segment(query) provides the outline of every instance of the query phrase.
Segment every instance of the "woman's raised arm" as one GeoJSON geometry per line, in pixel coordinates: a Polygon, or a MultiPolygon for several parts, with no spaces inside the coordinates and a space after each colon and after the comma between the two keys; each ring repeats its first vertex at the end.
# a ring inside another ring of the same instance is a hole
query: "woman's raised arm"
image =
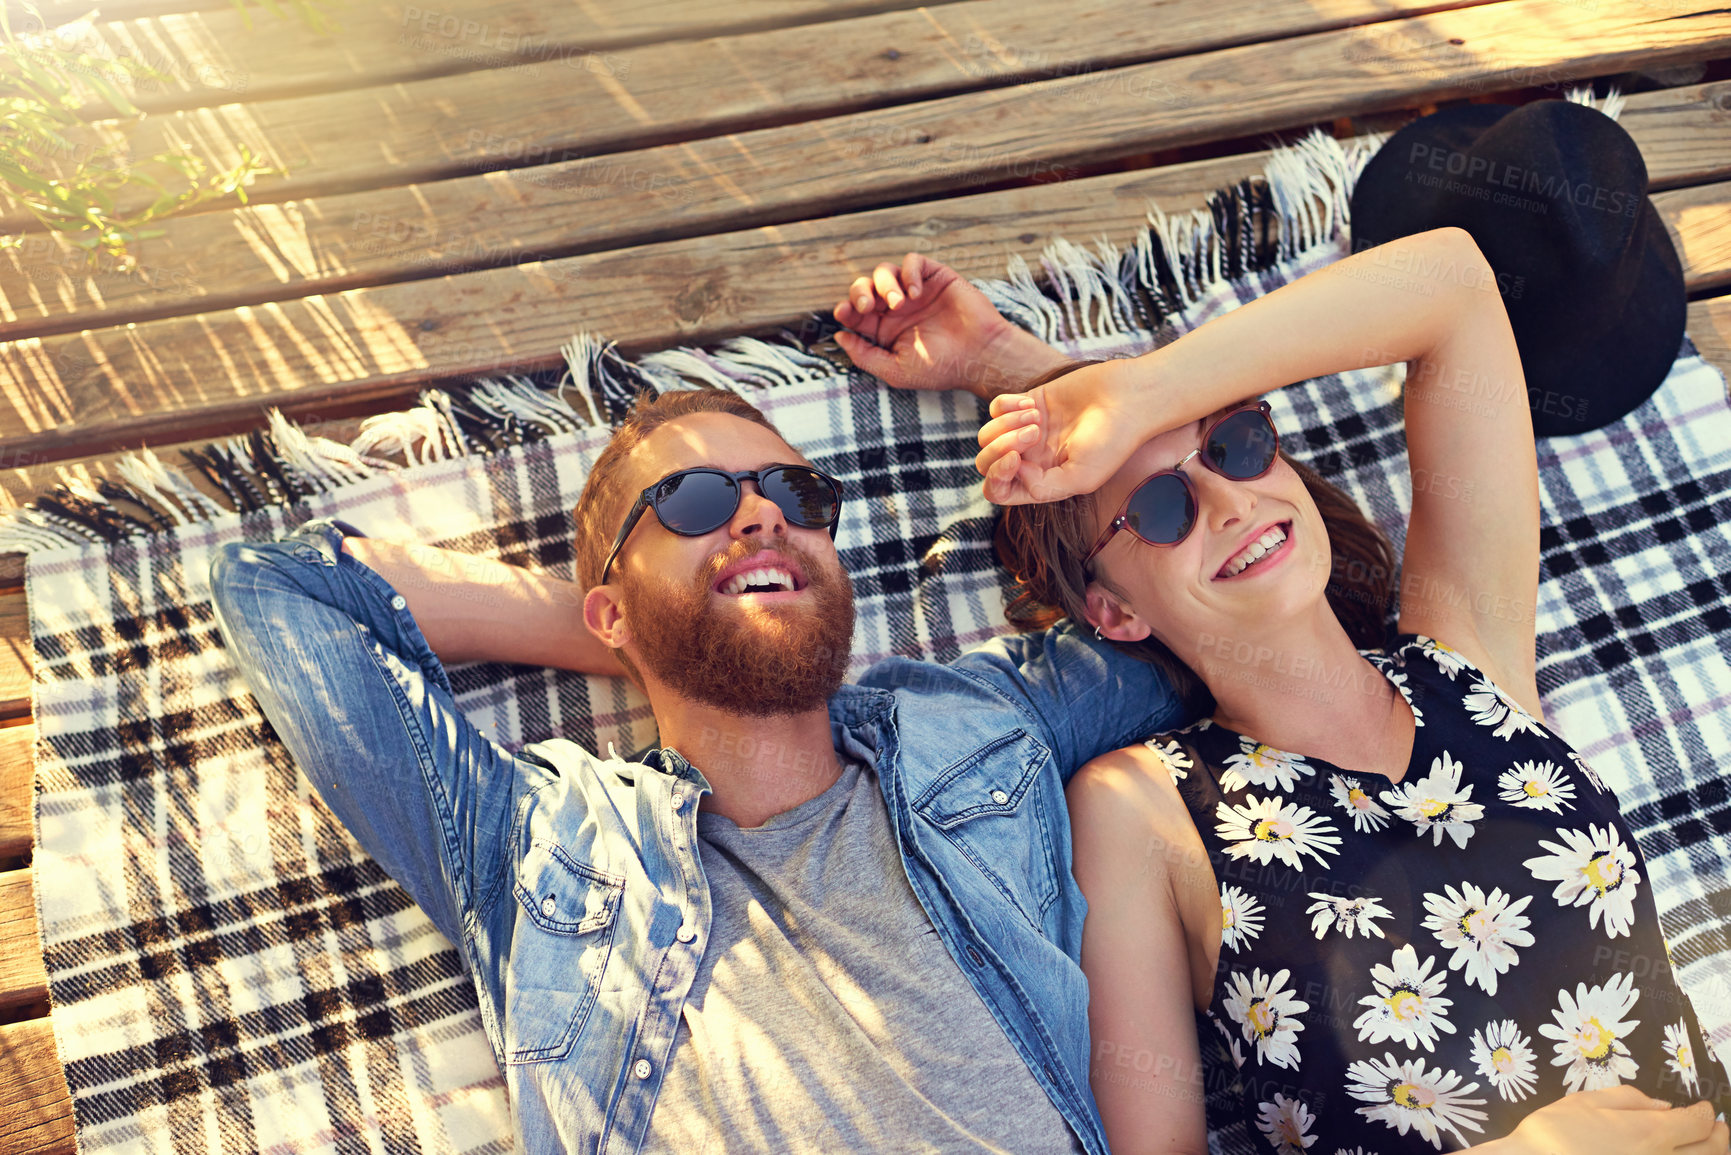
{"type": "Polygon", "coordinates": [[[1409,366],[1405,409],[1414,498],[1403,569],[1402,628],[1440,638],[1486,670],[1532,713],[1538,710],[1533,649],[1538,542],[1537,474],[1528,401],[1519,355],[1493,272],[1466,231],[1447,227],[1409,236],[1354,254],[1204,324],[1181,338],[1142,357],[1085,366],[1026,393],[994,398],[976,461],[989,499],[1003,504],[1048,501],[1098,488],[1146,438],[1287,384],[1332,373],[1403,361],[1409,366]]]}

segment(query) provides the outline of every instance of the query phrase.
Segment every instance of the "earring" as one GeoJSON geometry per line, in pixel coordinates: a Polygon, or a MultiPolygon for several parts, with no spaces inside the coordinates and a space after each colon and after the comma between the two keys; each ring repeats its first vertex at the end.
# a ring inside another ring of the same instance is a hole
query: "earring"
{"type": "Polygon", "coordinates": [[[1103,640],[1102,635],[1101,628],[1097,626],[1095,630],[1095,636],[1096,640],[1103,640]]]}

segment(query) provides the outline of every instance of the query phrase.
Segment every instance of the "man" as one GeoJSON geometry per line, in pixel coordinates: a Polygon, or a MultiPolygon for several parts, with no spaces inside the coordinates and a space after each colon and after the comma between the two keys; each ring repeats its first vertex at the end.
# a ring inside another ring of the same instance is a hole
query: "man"
{"type": "MultiPolygon", "coordinates": [[[[576,508],[579,597],[564,583],[436,551],[373,542],[339,521],[312,521],[278,544],[229,544],[212,564],[212,589],[224,638],[268,717],[324,801],[455,945],[473,974],[485,1029],[505,1078],[526,1151],[834,1150],[1104,1153],[1104,1137],[1088,1084],[1087,990],[1078,962],[1085,905],[1072,878],[1063,781],[1081,762],[1180,721],[1176,699],[1153,669],[1067,630],[996,641],[946,666],[894,658],[841,685],[852,634],[852,590],[832,542],[839,493],[750,404],[724,391],[671,393],[637,409],[598,460],[576,508]],[[649,697],[663,746],[631,764],[554,739],[508,754],[457,713],[442,663],[498,659],[631,674],[649,697]],[[464,585],[479,576],[493,593],[480,600],[464,585]]],[[[953,271],[912,256],[855,284],[837,316],[879,342],[848,347],[897,384],[926,388],[963,376],[977,393],[1018,386],[1059,356],[1011,325],[953,271]]]]}

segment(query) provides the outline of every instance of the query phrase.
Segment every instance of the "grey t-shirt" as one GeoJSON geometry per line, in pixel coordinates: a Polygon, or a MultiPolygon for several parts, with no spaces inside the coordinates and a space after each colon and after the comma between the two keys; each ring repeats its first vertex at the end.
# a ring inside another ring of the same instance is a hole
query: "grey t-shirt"
{"type": "Polygon", "coordinates": [[[825,793],[752,829],[713,813],[698,815],[699,852],[712,898],[713,926],[683,1016],[643,1151],[652,1155],[719,1155],[724,1152],[1014,1152],[1020,1155],[1081,1152],[1079,1143],[940,940],[907,881],[874,771],[852,763],[825,793]]]}

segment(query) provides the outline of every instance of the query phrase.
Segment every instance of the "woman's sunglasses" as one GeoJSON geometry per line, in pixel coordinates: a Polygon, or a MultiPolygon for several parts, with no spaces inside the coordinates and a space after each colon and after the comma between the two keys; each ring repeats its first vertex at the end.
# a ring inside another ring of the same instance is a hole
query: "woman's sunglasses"
{"type": "Polygon", "coordinates": [[[1083,560],[1085,567],[1108,543],[1119,530],[1127,530],[1148,545],[1175,546],[1186,540],[1196,524],[1198,503],[1193,483],[1181,469],[1198,455],[1205,466],[1228,479],[1246,481],[1261,477],[1272,468],[1279,452],[1279,438],[1269,414],[1271,408],[1266,400],[1237,408],[1221,416],[1205,430],[1201,445],[1172,467],[1150,475],[1129,494],[1115,516],[1083,560]]]}
{"type": "Polygon", "coordinates": [[[790,524],[805,528],[827,528],[833,538],[840,512],[841,486],[838,480],[808,467],[779,464],[759,471],[730,472],[712,467],[699,467],[673,472],[642,491],[620,529],[604,566],[601,584],[606,584],[610,569],[624,543],[646,509],[652,508],[663,527],[680,536],[699,536],[720,528],[732,519],[741,503],[741,481],[754,480],[762,496],[776,505],[790,524]]]}

